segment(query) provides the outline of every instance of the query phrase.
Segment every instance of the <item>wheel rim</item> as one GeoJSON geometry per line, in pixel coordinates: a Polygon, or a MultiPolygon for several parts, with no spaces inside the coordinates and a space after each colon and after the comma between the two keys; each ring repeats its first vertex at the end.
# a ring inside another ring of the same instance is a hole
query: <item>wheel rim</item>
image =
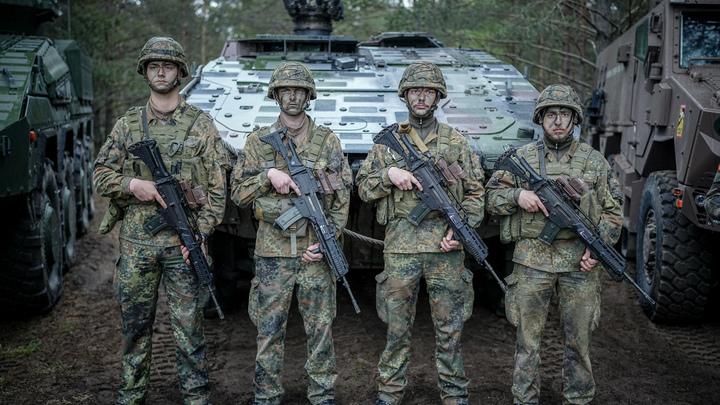
{"type": "Polygon", "coordinates": [[[651,286],[655,275],[657,248],[657,224],[654,210],[650,209],[648,212],[646,218],[642,244],[643,252],[643,275],[647,284],[651,286]]]}
{"type": "Polygon", "coordinates": [[[46,194],[45,199],[44,222],[45,230],[44,234],[45,240],[45,252],[48,265],[46,271],[50,277],[54,272],[53,269],[57,264],[61,262],[62,249],[61,244],[61,226],[59,218],[59,214],[53,206],[51,199],[46,194]]]}

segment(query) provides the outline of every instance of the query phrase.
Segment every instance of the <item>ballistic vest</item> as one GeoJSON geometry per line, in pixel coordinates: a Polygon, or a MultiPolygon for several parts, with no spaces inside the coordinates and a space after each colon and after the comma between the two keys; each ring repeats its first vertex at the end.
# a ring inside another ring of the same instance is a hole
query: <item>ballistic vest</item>
{"type": "MultiPolygon", "coordinates": [[[[390,195],[379,199],[376,206],[376,216],[379,224],[384,225],[397,218],[404,218],[408,216],[419,203],[420,199],[413,190],[401,190],[397,187],[393,187],[390,195]]],[[[459,160],[457,156],[450,157],[450,143],[452,131],[452,127],[446,124],[438,123],[436,144],[434,150],[428,150],[435,162],[443,156],[449,165],[459,160]]],[[[396,167],[404,169],[407,165],[403,158],[399,156],[393,151],[389,151],[381,157],[385,159],[386,167],[396,167]]],[[[450,187],[449,191],[457,198],[457,201],[462,202],[464,195],[464,191],[462,185],[462,181],[458,181],[458,183],[450,187]]],[[[439,217],[441,215],[439,211],[433,210],[424,217],[427,218],[439,217]]]]}
{"type": "MultiPolygon", "coordinates": [[[[596,194],[593,184],[596,179],[587,179],[583,178],[590,155],[593,151],[592,147],[584,143],[578,143],[569,165],[558,161],[548,162],[544,160],[544,147],[541,140],[536,143],[527,145],[524,149],[525,153],[524,158],[532,168],[543,177],[553,181],[563,174],[571,177],[576,175],[586,181],[591,188],[582,196],[579,203],[580,209],[588,215],[594,223],[598,224],[602,215],[602,208],[596,194]],[[541,166],[541,158],[545,168],[541,166]]],[[[503,244],[523,238],[537,238],[549,221],[541,211],[535,212],[528,212],[518,206],[515,213],[502,217],[500,225],[500,239],[503,244]]],[[[570,229],[561,229],[554,239],[561,240],[575,238],[575,234],[570,229]]]]}
{"type": "MultiPolygon", "coordinates": [[[[208,175],[203,165],[200,157],[193,156],[201,139],[189,136],[191,129],[202,112],[198,107],[189,104],[180,116],[175,119],[175,125],[154,125],[148,127],[149,134],[145,134],[143,122],[142,111],[145,107],[133,107],[125,114],[131,133],[132,144],[147,138],[155,139],[164,163],[171,175],[180,181],[191,179],[193,185],[205,186],[208,181],[208,175]]],[[[149,168],[140,158],[130,154],[124,163],[123,170],[123,175],[143,180],[154,180],[149,168]]]]}
{"type": "MultiPolygon", "coordinates": [[[[289,198],[285,195],[278,193],[273,189],[265,195],[254,200],[253,205],[254,216],[259,220],[272,223],[283,213],[292,206],[289,198]]],[[[323,151],[328,137],[331,132],[330,128],[323,126],[318,126],[312,130],[309,127],[306,135],[310,144],[309,148],[301,155],[299,156],[304,166],[312,170],[317,169],[324,169],[324,167],[317,166],[319,158],[323,151]]],[[[279,155],[271,145],[264,143],[262,145],[262,151],[265,169],[275,168],[280,161],[284,166],[285,161],[283,157],[279,155]]],[[[274,130],[273,125],[259,129],[257,133],[259,137],[269,134],[274,130]]]]}

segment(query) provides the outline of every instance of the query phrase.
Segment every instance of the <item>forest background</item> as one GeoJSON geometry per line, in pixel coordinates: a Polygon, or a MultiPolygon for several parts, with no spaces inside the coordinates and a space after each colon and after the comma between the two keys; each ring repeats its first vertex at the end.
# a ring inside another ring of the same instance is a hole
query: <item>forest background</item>
{"type": "MultiPolygon", "coordinates": [[[[380,32],[395,31],[427,31],[446,46],[480,49],[516,67],[521,73],[528,69],[531,83],[539,90],[552,83],[565,83],[574,87],[584,99],[590,96],[596,56],[603,48],[647,13],[656,0],[343,0],[346,18],[334,24],[334,35],[349,35],[361,41],[380,32]]],[[[258,34],[292,34],[293,24],[281,0],[85,0],[81,1],[59,0],[61,15],[49,28],[47,36],[57,39],[75,39],[92,56],[94,80],[95,142],[101,143],[119,116],[132,106],[144,104],[148,95],[147,85],[135,69],[140,50],[146,41],[153,36],[171,36],[183,45],[193,72],[199,66],[218,57],[226,40],[233,38],[252,38],[258,34]]]]}

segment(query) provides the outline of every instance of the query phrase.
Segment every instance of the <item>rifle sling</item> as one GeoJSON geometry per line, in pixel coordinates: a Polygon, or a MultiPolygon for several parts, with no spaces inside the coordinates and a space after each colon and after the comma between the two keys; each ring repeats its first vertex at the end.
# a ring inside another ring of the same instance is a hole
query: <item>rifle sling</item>
{"type": "Polygon", "coordinates": [[[428,148],[427,147],[417,132],[414,128],[410,127],[408,134],[415,145],[419,149],[422,154],[424,154],[428,152],[428,148]]]}
{"type": "Polygon", "coordinates": [[[142,121],[144,133],[146,139],[149,139],[149,128],[147,116],[147,109],[144,105],[141,109],[142,121]]]}

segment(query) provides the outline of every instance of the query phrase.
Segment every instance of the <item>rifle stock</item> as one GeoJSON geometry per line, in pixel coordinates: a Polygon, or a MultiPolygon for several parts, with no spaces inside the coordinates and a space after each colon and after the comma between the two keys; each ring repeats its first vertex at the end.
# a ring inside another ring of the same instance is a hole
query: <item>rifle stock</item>
{"type": "MultiPolygon", "coordinates": [[[[336,236],[337,227],[329,222],[323,211],[323,205],[318,197],[318,193],[323,193],[323,189],[311,170],[303,165],[298,156],[292,141],[288,139],[288,148],[286,148],[282,140],[282,134],[286,134],[287,129],[283,127],[269,134],[259,137],[260,140],[272,146],[275,151],[285,158],[291,177],[300,190],[301,195],[290,199],[294,205],[293,211],[290,215],[296,216],[298,211],[302,217],[308,218],[319,241],[320,245],[319,252],[323,253],[324,257],[333,271],[337,280],[341,281],[347,290],[356,313],[360,313],[360,309],[353,295],[345,276],[349,272],[349,267],[336,236]]],[[[289,225],[286,216],[280,222],[276,219],[276,224],[281,227],[289,225]]]]}
{"type": "Polygon", "coordinates": [[[549,213],[548,224],[541,234],[540,240],[550,246],[554,237],[560,229],[567,228],[577,235],[582,242],[591,251],[591,257],[601,262],[609,274],[617,282],[621,282],[625,278],[636,288],[647,301],[654,305],[655,301],[644,291],[637,284],[626,272],[627,264],[625,259],[611,246],[601,238],[599,228],[577,205],[567,191],[555,182],[544,178],[537,173],[533,169],[524,158],[516,154],[515,149],[510,148],[504,157],[496,162],[494,169],[510,172],[526,182],[539,198],[549,213]],[[553,229],[547,232],[548,228],[553,229]]]}
{"type": "Polygon", "coordinates": [[[179,181],[170,175],[163,161],[154,139],[145,139],[129,146],[128,151],[137,156],[146,164],[151,171],[159,193],[167,205],[167,209],[162,208],[158,203],[158,208],[161,215],[165,220],[177,233],[181,241],[182,245],[186,247],[189,253],[189,259],[201,285],[207,288],[216,308],[220,319],[224,319],[224,315],[213,292],[212,285],[213,276],[206,258],[202,250],[202,236],[195,221],[194,217],[190,211],[189,205],[179,181]]]}
{"type": "MultiPolygon", "coordinates": [[[[422,184],[423,190],[414,189],[416,194],[421,200],[421,204],[425,204],[428,209],[421,209],[425,214],[431,210],[438,210],[453,230],[453,239],[458,240],[471,255],[491,273],[504,293],[507,293],[507,288],[486,259],[489,253],[487,246],[475,230],[467,223],[467,214],[456,207],[452,199],[456,199],[454,195],[447,190],[449,184],[445,176],[439,172],[431,158],[421,154],[415,150],[406,135],[398,131],[398,124],[393,124],[380,131],[373,139],[374,143],[387,146],[403,158],[416,179],[422,184]]],[[[421,215],[414,219],[417,223],[425,216],[421,215]]]]}

